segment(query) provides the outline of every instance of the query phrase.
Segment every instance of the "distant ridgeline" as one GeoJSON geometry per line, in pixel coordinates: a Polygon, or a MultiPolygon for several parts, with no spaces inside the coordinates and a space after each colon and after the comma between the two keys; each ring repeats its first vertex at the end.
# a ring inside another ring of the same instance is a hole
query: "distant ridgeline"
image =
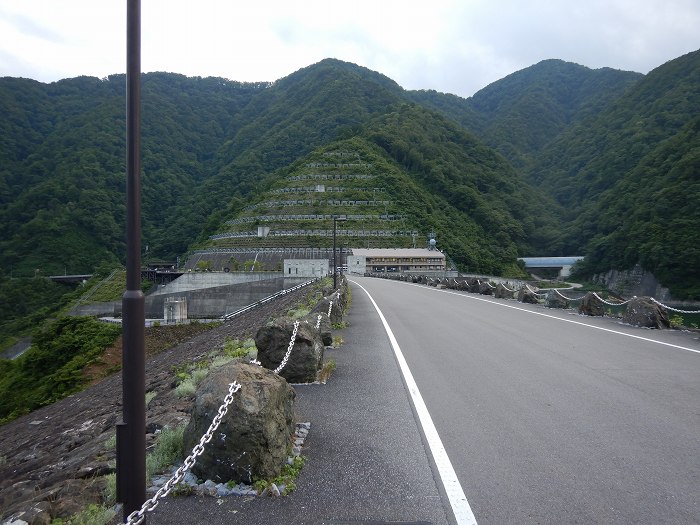
{"type": "MultiPolygon", "coordinates": [[[[275,249],[328,251],[332,245],[333,215],[348,218],[336,224],[339,247],[424,247],[429,231],[437,234],[438,246],[463,271],[503,275],[518,275],[517,257],[585,255],[578,271],[583,277],[642,266],[678,299],[700,299],[700,52],[694,52],[662,65],[646,75],[603,68],[598,70],[550,59],[496,81],[468,99],[430,91],[407,91],[382,74],[331,58],[271,83],[245,83],[164,73],[143,74],[142,212],[144,259],[172,260],[188,252],[190,265],[208,260],[201,251],[228,250],[231,255],[210,262],[245,265],[251,254],[275,249]]],[[[99,78],[81,77],[48,84],[17,78],[0,78],[0,265],[4,274],[23,277],[91,273],[100,264],[116,265],[125,260],[125,203],[124,75],[99,78]]],[[[267,269],[276,269],[280,261],[270,257],[267,269]]]]}

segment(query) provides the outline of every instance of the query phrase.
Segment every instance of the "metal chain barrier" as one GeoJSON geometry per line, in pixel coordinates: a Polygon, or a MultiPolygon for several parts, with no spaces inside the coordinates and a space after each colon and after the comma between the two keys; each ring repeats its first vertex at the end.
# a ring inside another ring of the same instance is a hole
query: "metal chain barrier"
{"type": "Polygon", "coordinates": [[[539,293],[535,291],[526,283],[525,286],[527,289],[527,290],[538,297],[546,297],[546,294],[544,293],[539,293]]]}
{"type": "Polygon", "coordinates": [[[320,329],[321,322],[322,316],[320,313],[317,317],[317,322],[315,327],[317,330],[320,329]]]}
{"type": "Polygon", "coordinates": [[[229,386],[229,390],[224,400],[206,433],[202,437],[197,445],[192,449],[192,453],[185,459],[183,464],[179,467],[171,478],[156,492],[154,496],[143,504],[140,510],[132,512],[127,518],[127,524],[132,525],[137,525],[143,522],[146,513],[154,510],[160,502],[158,500],[168,495],[175,486],[182,481],[186,473],[196,462],[196,458],[203,453],[205,444],[209,443],[213,437],[213,433],[215,432],[233,400],[233,395],[240,390],[241,385],[234,381],[229,386]]]}
{"type": "MultiPolygon", "coordinates": [[[[631,298],[626,301],[615,303],[607,301],[599,296],[596,292],[593,292],[594,297],[595,297],[602,302],[607,305],[612,306],[621,306],[626,304],[630,302],[631,298]]],[[[632,298],[636,298],[636,295],[635,297],[632,298]]]]}
{"type": "Polygon", "coordinates": [[[580,298],[569,298],[563,295],[558,289],[554,289],[554,290],[559,296],[568,301],[579,301],[582,299],[580,298]]]}
{"type": "Polygon", "coordinates": [[[330,318],[331,311],[332,311],[333,302],[332,299],[329,303],[329,309],[328,307],[327,317],[330,318]]]}
{"type": "Polygon", "coordinates": [[[668,310],[679,313],[690,314],[699,314],[700,312],[700,311],[689,311],[677,309],[663,304],[652,297],[651,300],[652,301],[658,305],[668,310]]]}
{"type": "Polygon", "coordinates": [[[295,321],[293,331],[287,352],[279,366],[274,370],[274,373],[278,374],[286,365],[294,345],[299,325],[299,321],[295,321]]]}

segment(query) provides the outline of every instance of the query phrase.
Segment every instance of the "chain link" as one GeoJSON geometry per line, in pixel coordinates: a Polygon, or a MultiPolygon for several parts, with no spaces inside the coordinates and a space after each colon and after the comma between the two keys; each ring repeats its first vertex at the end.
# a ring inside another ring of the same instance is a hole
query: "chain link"
{"type": "Polygon", "coordinates": [[[293,331],[287,352],[279,366],[274,370],[274,373],[278,374],[286,365],[291,353],[291,351],[294,345],[299,325],[299,321],[295,321],[293,331]]]}
{"type": "Polygon", "coordinates": [[[321,321],[322,317],[323,316],[319,314],[317,317],[316,330],[320,329],[321,321]]]}
{"type": "Polygon", "coordinates": [[[689,311],[677,309],[663,304],[658,301],[654,298],[652,296],[651,300],[658,305],[661,306],[666,309],[674,312],[688,314],[696,314],[700,313],[700,311],[689,311]]]}
{"type": "Polygon", "coordinates": [[[184,477],[186,472],[195,464],[197,457],[203,453],[205,444],[210,442],[215,432],[233,400],[233,395],[240,390],[241,385],[235,381],[229,384],[229,389],[223,403],[219,408],[217,414],[214,418],[207,432],[203,435],[198,444],[193,447],[192,452],[184,461],[169,480],[157,491],[153,497],[145,502],[140,510],[132,512],[127,518],[127,525],[138,525],[143,522],[146,513],[154,510],[159,503],[159,499],[167,496],[176,485],[181,482],[184,477]]]}
{"type": "Polygon", "coordinates": [[[578,301],[582,299],[580,298],[569,298],[563,295],[559,290],[555,289],[554,290],[559,296],[568,301],[578,301]]]}
{"type": "Polygon", "coordinates": [[[529,292],[530,291],[533,294],[538,297],[543,297],[547,295],[543,293],[539,293],[534,290],[527,284],[525,284],[525,286],[529,292]]]}
{"type": "Polygon", "coordinates": [[[328,309],[327,316],[329,319],[331,314],[333,303],[332,299],[329,303],[329,307],[328,309]]]}
{"type": "Polygon", "coordinates": [[[607,301],[599,296],[596,292],[592,292],[594,296],[595,297],[602,302],[607,305],[612,306],[621,306],[626,304],[630,302],[631,298],[626,301],[615,303],[607,301]]]}

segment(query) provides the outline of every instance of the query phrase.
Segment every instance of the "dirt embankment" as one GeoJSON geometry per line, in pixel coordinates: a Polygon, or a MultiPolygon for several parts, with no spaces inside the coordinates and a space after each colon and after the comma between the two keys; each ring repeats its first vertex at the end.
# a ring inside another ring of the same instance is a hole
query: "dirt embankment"
{"type": "MultiPolygon", "coordinates": [[[[117,372],[121,362],[121,348],[119,343],[106,351],[101,362],[85,371],[93,385],[82,392],[40,409],[0,427],[0,520],[4,521],[18,512],[34,508],[45,517],[68,517],[91,503],[100,501],[106,484],[104,475],[114,472],[115,451],[113,444],[116,423],[121,420],[122,404],[122,374],[117,372]]],[[[215,328],[209,329],[197,324],[174,327],[155,327],[147,330],[146,392],[156,393],[147,408],[147,443],[154,441],[154,432],[164,425],[173,424],[188,417],[192,399],[179,399],[173,392],[175,381],[174,368],[193,362],[222,347],[227,339],[245,339],[253,336],[256,330],[269,319],[283,315],[309,293],[309,289],[303,288],[243,314],[215,328]]]]}

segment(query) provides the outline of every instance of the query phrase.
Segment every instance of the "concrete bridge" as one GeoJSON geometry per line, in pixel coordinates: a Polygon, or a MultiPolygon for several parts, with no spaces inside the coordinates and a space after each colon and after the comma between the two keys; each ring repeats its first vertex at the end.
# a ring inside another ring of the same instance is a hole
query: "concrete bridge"
{"type": "Polygon", "coordinates": [[[583,256],[566,256],[564,257],[528,257],[518,258],[519,261],[523,261],[525,264],[525,268],[531,271],[539,269],[559,269],[558,277],[569,277],[571,268],[577,261],[585,259],[583,256]]]}

